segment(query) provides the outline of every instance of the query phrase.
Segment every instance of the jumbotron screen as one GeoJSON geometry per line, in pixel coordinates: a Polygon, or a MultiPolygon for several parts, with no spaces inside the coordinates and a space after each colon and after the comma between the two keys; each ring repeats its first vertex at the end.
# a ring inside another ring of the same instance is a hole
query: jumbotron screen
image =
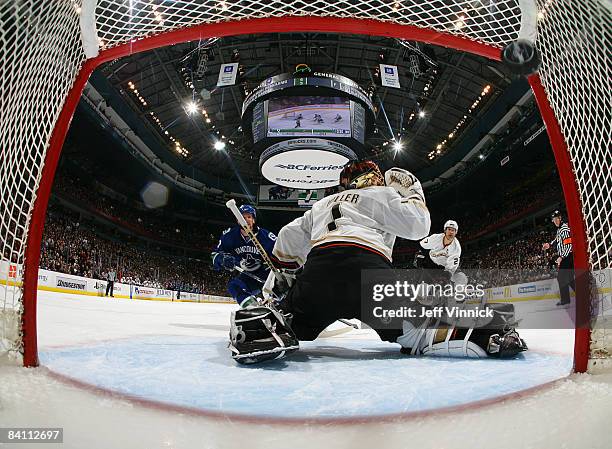
{"type": "Polygon", "coordinates": [[[308,96],[295,96],[275,98],[268,100],[267,129],[267,137],[351,137],[351,109],[350,100],[346,98],[336,97],[308,96]]]}

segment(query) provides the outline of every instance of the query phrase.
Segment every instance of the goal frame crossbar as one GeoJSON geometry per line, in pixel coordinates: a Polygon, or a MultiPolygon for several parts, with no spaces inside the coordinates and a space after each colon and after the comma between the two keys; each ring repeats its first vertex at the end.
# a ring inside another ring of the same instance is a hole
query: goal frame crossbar
{"type": "MultiPolygon", "coordinates": [[[[118,58],[174,44],[210,38],[269,33],[311,32],[368,35],[417,41],[447,47],[477,55],[496,61],[500,61],[501,53],[499,48],[462,37],[429,29],[380,21],[349,18],[287,16],[283,17],[250,19],[212,24],[203,24],[172,31],[133,41],[102,51],[95,57],[84,62],[66,98],[51,136],[33,209],[26,244],[23,280],[23,315],[22,320],[24,360],[24,366],[38,366],[36,315],[37,285],[41,243],[48,203],[56,170],[65,138],[77,105],[91,73],[100,65],[118,58]]],[[[566,143],[539,76],[535,74],[528,78],[550,139],[559,173],[571,228],[575,270],[589,271],[589,259],[585,224],[575,175],[566,143]]],[[[574,352],[574,371],[585,372],[588,366],[590,339],[589,315],[591,310],[586,276],[577,281],[576,320],[574,352]]]]}

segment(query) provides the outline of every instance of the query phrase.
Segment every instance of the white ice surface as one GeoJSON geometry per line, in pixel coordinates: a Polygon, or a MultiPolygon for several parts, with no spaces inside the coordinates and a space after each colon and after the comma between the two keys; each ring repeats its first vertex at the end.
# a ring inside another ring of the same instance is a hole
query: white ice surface
{"type": "MultiPolygon", "coordinates": [[[[268,137],[291,136],[295,137],[302,136],[312,136],[318,130],[338,130],[338,137],[349,137],[351,128],[350,114],[350,110],[348,106],[338,105],[330,105],[330,109],[318,107],[309,108],[308,106],[304,106],[302,110],[295,110],[296,116],[301,113],[303,117],[300,120],[300,125],[299,129],[306,130],[315,130],[312,132],[293,132],[296,125],[296,119],[292,118],[283,118],[281,114],[269,118],[268,129],[268,137]],[[319,123],[313,120],[314,114],[320,114],[323,121],[319,123]],[[343,120],[336,122],[335,117],[339,114],[343,120]],[[278,128],[284,130],[284,132],[277,132],[278,128]]],[[[330,133],[329,136],[335,135],[330,133]]]]}
{"type": "MultiPolygon", "coordinates": [[[[262,424],[199,416],[152,408],[101,393],[93,393],[52,378],[45,369],[27,369],[3,362],[0,366],[0,427],[48,426],[65,428],[64,447],[69,448],[249,448],[288,446],[292,448],[313,447],[330,448],[393,447],[505,448],[516,447],[611,448],[608,425],[612,416],[612,372],[595,375],[574,375],[538,392],[491,405],[443,414],[402,418],[389,422],[374,422],[347,424],[262,424]]],[[[39,292],[39,317],[40,349],[42,354],[76,354],[73,377],[104,373],[98,381],[114,377],[125,382],[121,368],[83,370],[77,362],[96,362],[96,358],[82,359],[86,348],[119,348],[137,350],[135,343],[188,342],[195,348],[199,339],[222,340],[227,333],[227,315],[233,306],[219,305],[99,299],[39,292]]],[[[325,363],[317,363],[317,356],[327,356],[340,347],[340,363],[330,358],[326,365],[351,363],[349,371],[363,377],[354,351],[364,345],[371,350],[371,336],[365,331],[355,331],[323,342],[327,349],[320,345],[304,348],[311,360],[301,363],[314,397],[334,393],[329,381],[315,382],[313,374],[325,375],[325,363]]],[[[524,335],[534,353],[558,357],[571,352],[571,333],[552,331],[529,331],[524,335]]],[[[388,362],[397,363],[395,357],[381,357],[379,377],[386,380],[389,391],[393,391],[394,378],[401,367],[385,366],[388,362]]],[[[447,375],[452,382],[470,383],[469,365],[461,365],[462,379],[450,371],[439,373],[439,381],[447,375]]],[[[183,379],[168,375],[167,383],[148,387],[152,393],[163,388],[176,392],[183,379]]],[[[354,406],[366,408],[372,403],[369,389],[354,392],[354,406]]],[[[155,373],[124,361],[124,369],[145,380],[155,373]]],[[[257,370],[248,370],[250,381],[257,390],[257,370]]],[[[427,394],[415,397],[435,399],[436,394],[429,383],[427,394]]],[[[285,376],[294,383],[301,373],[288,371],[285,376]]],[[[542,375],[536,370],[531,374],[527,371],[519,372],[518,376],[542,375]]],[[[200,384],[207,386],[207,378],[194,377],[200,384]]],[[[397,390],[397,396],[406,395],[406,388],[397,390]]],[[[219,361],[226,354],[219,349],[219,361]]],[[[18,445],[19,449],[38,445],[18,445]]],[[[422,378],[417,376],[416,391],[422,378]]],[[[231,370],[232,364],[221,364],[231,370]]],[[[335,407],[333,398],[328,406],[335,407]]]]}

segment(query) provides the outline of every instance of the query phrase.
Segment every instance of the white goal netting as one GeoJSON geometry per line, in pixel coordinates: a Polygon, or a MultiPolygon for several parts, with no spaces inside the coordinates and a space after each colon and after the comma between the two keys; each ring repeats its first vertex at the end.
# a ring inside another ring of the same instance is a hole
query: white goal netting
{"type": "MultiPolygon", "coordinates": [[[[31,227],[32,214],[52,133],[68,94],[86,58],[84,47],[91,54],[92,45],[102,51],[171,31],[204,24],[228,24],[243,20],[293,16],[285,24],[299,24],[301,20],[323,17],[342,19],[360,19],[428,29],[499,48],[517,39],[521,26],[521,5],[533,0],[316,0],[312,1],[292,0],[186,0],[176,1],[152,0],[22,0],[0,2],[0,119],[1,141],[0,177],[0,286],[0,351],[12,350],[18,353],[23,349],[18,327],[22,310],[21,273],[26,260],[26,243],[31,227]]],[[[587,234],[590,260],[594,271],[609,267],[612,261],[610,230],[612,207],[610,192],[612,112],[610,54],[610,3],[605,0],[538,0],[538,47],[542,53],[541,79],[564,136],[577,180],[587,234]]],[[[594,343],[594,354],[606,356],[612,344],[604,330],[594,343]]]]}

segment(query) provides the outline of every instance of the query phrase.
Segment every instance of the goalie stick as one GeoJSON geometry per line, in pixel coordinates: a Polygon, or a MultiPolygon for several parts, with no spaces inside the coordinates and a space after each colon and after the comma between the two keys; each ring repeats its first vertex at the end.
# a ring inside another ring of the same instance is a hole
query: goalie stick
{"type": "MultiPolygon", "coordinates": [[[[350,332],[353,328],[348,326],[342,328],[331,330],[324,330],[319,334],[317,338],[328,338],[344,334],[350,332]]],[[[343,322],[343,324],[345,324],[342,320],[338,320],[339,322],[343,322]]]]}

